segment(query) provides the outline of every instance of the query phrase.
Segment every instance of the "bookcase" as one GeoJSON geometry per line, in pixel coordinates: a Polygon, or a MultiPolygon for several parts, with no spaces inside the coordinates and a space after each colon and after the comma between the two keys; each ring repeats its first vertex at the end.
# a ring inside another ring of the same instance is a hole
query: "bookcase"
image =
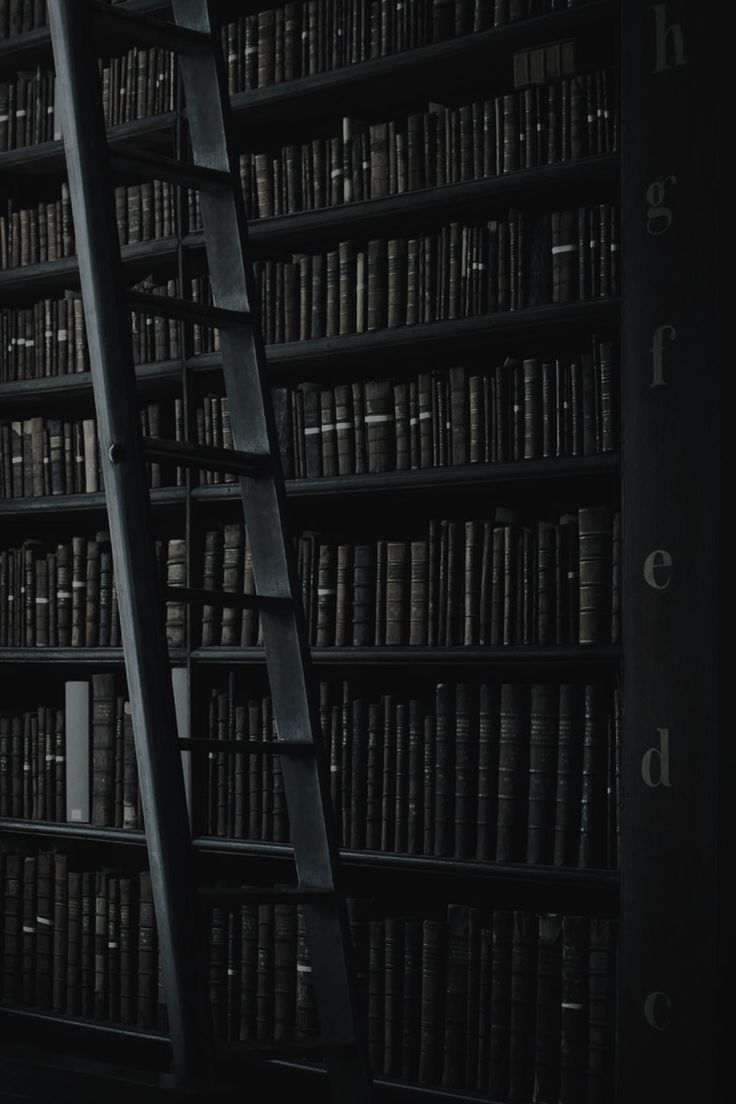
{"type": "MultiPolygon", "coordinates": [[[[402,4],[328,1],[217,3],[277,417],[355,946],[358,986],[380,1099],[609,1102],[695,1099],[715,1086],[719,1033],[726,1039],[732,952],[717,905],[734,838],[725,797],[734,754],[720,733],[719,465],[718,78],[709,61],[718,40],[719,5],[697,20],[684,1],[642,6],[630,0],[418,0],[402,4]]],[[[155,937],[95,445],[91,395],[74,261],[43,4],[0,3],[0,133],[2,294],[0,656],[3,667],[0,839],[4,867],[2,1020],[9,1038],[125,1065],[167,1069],[165,1004],[156,976],[155,937]],[[70,786],[82,794],[82,813],[70,809],[70,786]]],[[[237,752],[233,740],[267,738],[272,724],[257,622],[245,613],[167,603],[166,619],[190,780],[190,811],[198,866],[227,885],[289,879],[290,855],[278,770],[237,752]],[[203,757],[196,736],[221,737],[224,752],[203,757]]],[[[208,916],[208,966],[215,1035],[233,1041],[315,1030],[298,917],[277,911],[208,916]]],[[[235,485],[160,467],[150,473],[162,577],[175,584],[239,590],[253,585],[235,485]]],[[[229,445],[215,333],[155,322],[141,311],[132,319],[146,432],[229,445]]],[[[186,194],[138,186],[121,175],[116,202],[126,273],[142,289],[207,297],[196,201],[186,194]]],[[[121,56],[112,44],[102,80],[115,143],[185,152],[186,120],[173,67],[166,55],[121,56]]],[[[263,1087],[300,1092],[319,1074],[309,1063],[277,1061],[258,1074],[263,1087]]],[[[124,0],[128,9],[167,14],[166,0],[124,0]]]]}

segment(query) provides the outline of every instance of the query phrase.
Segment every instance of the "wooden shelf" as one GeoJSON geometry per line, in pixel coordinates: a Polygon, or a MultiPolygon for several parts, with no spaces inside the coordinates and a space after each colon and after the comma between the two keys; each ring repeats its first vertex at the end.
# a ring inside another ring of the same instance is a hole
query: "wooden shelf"
{"type": "MultiPolygon", "coordinates": [[[[341,848],[340,857],[343,866],[400,871],[410,877],[432,878],[445,875],[479,878],[510,883],[551,887],[568,886],[577,890],[618,894],[620,882],[618,871],[606,869],[589,869],[508,863],[484,862],[460,858],[413,855],[341,848]]],[[[193,842],[198,851],[269,858],[289,858],[294,854],[291,845],[205,836],[197,836],[193,842]]]]}
{"type": "MultiPolygon", "coordinates": [[[[95,492],[43,497],[0,499],[0,515],[7,518],[18,517],[26,518],[44,515],[60,515],[107,512],[104,492],[95,492]]],[[[151,504],[155,507],[182,506],[186,501],[187,492],[185,487],[163,487],[152,489],[150,493],[151,504]]]]}
{"type": "MultiPolygon", "coordinates": [[[[39,647],[0,647],[0,664],[16,664],[33,665],[53,663],[75,666],[121,666],[124,662],[122,647],[39,647]]],[[[170,661],[175,665],[186,664],[186,650],[182,648],[170,648],[169,653],[170,661]]]]}
{"type": "Polygon", "coordinates": [[[95,843],[135,845],[145,845],[145,834],[141,831],[94,826],[86,823],[38,821],[21,818],[0,818],[0,834],[11,834],[24,837],[34,837],[46,839],[64,839],[95,843]]]}
{"type": "MultiPolygon", "coordinates": [[[[620,472],[619,454],[610,453],[587,457],[538,459],[503,463],[449,466],[430,469],[292,480],[286,482],[287,498],[293,500],[366,496],[428,492],[483,486],[506,487],[541,481],[548,487],[550,483],[614,479],[620,472]]],[[[49,515],[66,515],[104,512],[106,508],[104,492],[37,497],[0,499],[0,515],[7,518],[49,515]]],[[[203,504],[213,505],[228,501],[240,502],[240,484],[203,484],[193,489],[191,497],[203,504]]],[[[184,486],[152,488],[151,503],[157,509],[184,505],[188,496],[184,486]]]]}
{"type": "MultiPolygon", "coordinates": [[[[66,166],[62,140],[53,140],[0,152],[0,172],[19,176],[48,176],[66,178],[66,166]]],[[[114,147],[131,143],[140,146],[158,145],[165,141],[175,126],[177,117],[175,112],[168,112],[129,121],[109,128],[108,133],[110,144],[114,147]]]]}
{"type": "MultiPolygon", "coordinates": [[[[492,338],[529,338],[530,343],[541,335],[568,339],[574,333],[588,331],[598,327],[613,330],[617,327],[620,305],[619,298],[609,297],[500,312],[465,319],[443,320],[374,331],[271,345],[266,350],[269,369],[278,373],[303,373],[306,369],[321,374],[343,361],[376,363],[376,356],[396,355],[405,365],[407,352],[425,355],[429,349],[455,353],[461,343],[463,352],[492,338]]],[[[188,366],[197,371],[218,370],[221,364],[219,354],[207,354],[190,359],[188,366]]]]}
{"type": "MultiPolygon", "coordinates": [[[[475,667],[484,665],[505,666],[560,667],[565,666],[604,667],[617,665],[621,658],[619,645],[561,645],[539,646],[525,646],[465,647],[433,648],[421,646],[325,647],[311,649],[312,663],[319,666],[335,666],[368,667],[401,665],[405,667],[429,668],[437,666],[475,667]]],[[[0,663],[36,664],[53,662],[74,665],[119,665],[123,663],[122,647],[40,647],[0,647],[0,663]]],[[[191,651],[191,658],[204,665],[260,665],[266,662],[263,648],[232,648],[215,646],[191,651]]],[[[170,661],[177,665],[186,662],[186,648],[172,648],[169,652],[170,661]]]]}
{"type": "MultiPolygon", "coordinates": [[[[397,666],[422,668],[443,667],[520,666],[538,668],[552,668],[566,666],[616,667],[620,661],[619,645],[605,645],[495,646],[480,647],[469,646],[441,647],[411,646],[333,647],[311,648],[311,660],[315,666],[337,666],[363,667],[397,666]]],[[[214,646],[191,651],[191,658],[201,664],[222,665],[253,665],[266,663],[263,648],[235,648],[214,646]]]]}
{"type": "MultiPolygon", "coordinates": [[[[408,877],[431,878],[442,876],[468,877],[510,884],[551,888],[568,887],[575,890],[618,895],[620,882],[618,871],[607,869],[590,869],[509,863],[484,862],[470,859],[405,854],[341,848],[340,857],[343,866],[398,871],[408,877]]],[[[15,818],[1,818],[0,834],[40,839],[77,841],[114,846],[145,846],[146,839],[143,831],[58,822],[37,821],[15,818]]],[[[196,836],[192,844],[197,851],[252,858],[256,860],[292,860],[294,848],[287,843],[203,836],[196,836]]]]}
{"type": "MultiPolygon", "coordinates": [[[[0,293],[5,301],[22,300],[79,287],[78,261],[76,255],[68,257],[11,268],[0,271],[0,293]]],[[[177,256],[178,238],[166,237],[124,245],[121,250],[122,259],[127,273],[132,277],[131,283],[150,273],[152,267],[174,264],[177,256]]]]}
{"type": "MultiPolygon", "coordinates": [[[[92,379],[89,371],[63,375],[0,383],[0,403],[3,410],[12,409],[25,406],[36,411],[43,404],[62,401],[66,403],[86,399],[92,403],[92,379]]],[[[183,363],[177,359],[143,364],[135,367],[136,378],[142,394],[152,389],[158,389],[161,382],[168,381],[171,391],[177,391],[175,384],[180,386],[183,363]]]]}
{"type": "MultiPolygon", "coordinates": [[[[459,465],[372,474],[329,476],[287,480],[286,485],[287,497],[295,499],[362,495],[369,496],[396,493],[410,493],[485,485],[515,485],[531,481],[548,483],[559,480],[585,480],[617,477],[620,470],[619,453],[606,453],[587,457],[545,458],[509,462],[459,465]]],[[[199,485],[192,492],[192,497],[204,503],[214,503],[229,500],[239,500],[240,490],[238,484],[199,485]]]]}
{"type": "Polygon", "coordinates": [[[68,1016],[46,1010],[33,1008],[23,1008],[0,1003],[0,1014],[4,1017],[26,1017],[36,1022],[43,1022],[71,1027],[83,1028],[103,1034],[111,1034],[162,1043],[168,1043],[168,1036],[161,1032],[86,1018],[68,1016]]]}

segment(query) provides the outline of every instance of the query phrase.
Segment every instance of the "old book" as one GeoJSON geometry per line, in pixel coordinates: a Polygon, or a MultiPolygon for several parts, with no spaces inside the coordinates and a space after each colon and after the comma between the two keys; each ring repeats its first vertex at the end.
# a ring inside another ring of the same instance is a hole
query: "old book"
{"type": "Polygon", "coordinates": [[[26,1006],[33,1006],[36,998],[36,968],[37,914],[37,885],[38,855],[26,854],[22,860],[22,924],[20,945],[21,961],[21,987],[22,1003],[26,1006]]]}
{"type": "Polygon", "coordinates": [[[452,788],[454,757],[452,752],[453,744],[451,727],[454,707],[452,686],[441,682],[435,689],[434,793],[433,797],[434,811],[434,854],[438,856],[449,856],[452,852],[453,808],[452,788]]]}
{"type": "Polygon", "coordinates": [[[538,919],[537,959],[536,966],[536,1012],[534,1030],[534,1086],[532,1098],[535,1104],[557,1104],[559,1097],[562,960],[562,916],[541,914],[538,919]]]}
{"type": "Polygon", "coordinates": [[[422,921],[422,962],[418,1078],[419,1083],[425,1085],[437,1085],[442,1073],[442,1057],[443,1041],[440,1028],[444,1021],[445,989],[443,982],[445,971],[446,926],[442,921],[427,919],[422,921]]]}
{"type": "Polygon", "coordinates": [[[89,700],[90,686],[87,680],[65,682],[66,784],[66,819],[71,822],[90,822],[90,711],[89,700]]]}
{"type": "Polygon", "coordinates": [[[43,850],[38,853],[36,876],[36,911],[35,915],[36,931],[35,964],[35,1004],[43,1009],[50,1009],[52,1005],[53,981],[54,913],[54,853],[43,850]]]}
{"type": "Polygon", "coordinates": [[[476,795],[478,767],[477,758],[477,745],[478,705],[476,688],[470,683],[458,683],[455,689],[455,745],[453,853],[458,858],[474,857],[476,849],[477,800],[476,795]]]}
{"type": "Polygon", "coordinates": [[[512,945],[514,925],[514,913],[496,908],[493,913],[493,933],[491,975],[491,1028],[490,1041],[488,1094],[491,1099],[501,1101],[507,1098],[509,1083],[512,945]]]}
{"type": "Polygon", "coordinates": [[[142,871],[139,876],[138,893],[137,997],[137,1025],[143,1028],[154,1026],[156,1019],[157,962],[157,946],[151,878],[149,871],[142,871]]]}
{"type": "Polygon", "coordinates": [[[104,826],[113,824],[115,708],[115,675],[105,674],[93,674],[91,682],[91,743],[92,755],[91,778],[91,824],[104,826]]]}
{"type": "Polygon", "coordinates": [[[401,919],[391,916],[385,918],[384,935],[384,971],[383,986],[384,1000],[383,1023],[383,1073],[385,1077],[400,1076],[402,1066],[401,1059],[403,976],[404,965],[403,952],[404,925],[401,919]]]}
{"type": "Polygon", "coordinates": [[[564,916],[563,923],[561,1009],[561,1030],[560,1099],[579,1104],[586,1100],[586,1090],[588,1058],[587,1044],[588,1022],[588,918],[577,916],[564,916]]]}
{"type": "Polygon", "coordinates": [[[581,644],[607,643],[611,638],[612,560],[613,514],[609,507],[586,507],[578,510],[579,532],[579,638],[581,644]]]}
{"type": "Polygon", "coordinates": [[[557,685],[545,684],[534,684],[531,692],[528,819],[526,861],[530,863],[550,863],[553,857],[555,826],[555,790],[558,749],[558,718],[559,691],[557,685]]]}
{"type": "Polygon", "coordinates": [[[384,921],[371,920],[369,932],[370,945],[369,952],[369,994],[367,1019],[368,1031],[368,1046],[371,1065],[374,1070],[384,1070],[385,1015],[385,1000],[384,996],[385,974],[385,944],[384,921]]]}
{"type": "Polygon", "coordinates": [[[516,1104],[530,1100],[532,1096],[534,1064],[534,1031],[536,1007],[537,918],[532,912],[515,911],[513,921],[510,1005],[509,1086],[507,1100],[516,1104]]]}
{"type": "Polygon", "coordinates": [[[587,1101],[591,1104],[606,1104],[611,1098],[611,1084],[613,1076],[613,1051],[612,1042],[615,1013],[615,923],[611,919],[591,917],[589,921],[588,966],[588,1044],[587,1101]]]}
{"type": "Polygon", "coordinates": [[[609,731],[605,689],[598,685],[587,685],[585,689],[585,711],[582,762],[582,780],[579,853],[578,860],[580,866],[592,867],[605,866],[607,826],[606,789],[608,769],[608,737],[609,731]]]}
{"type": "MultiPolygon", "coordinates": [[[[349,833],[346,837],[345,845],[353,849],[361,849],[366,847],[368,802],[368,756],[369,730],[369,706],[365,699],[359,698],[352,701],[350,762],[346,766],[350,774],[349,807],[350,805],[349,833]]],[[[409,798],[409,817],[411,817],[411,788],[409,798]]],[[[411,760],[408,768],[411,770],[411,760]]]]}
{"type": "Polygon", "coordinates": [[[53,853],[53,893],[49,903],[53,908],[53,922],[51,926],[52,948],[52,987],[50,1008],[55,1012],[66,1012],[67,939],[68,925],[68,915],[70,908],[67,891],[68,875],[68,858],[62,850],[53,853]]]}
{"type": "Polygon", "coordinates": [[[561,684],[559,690],[558,740],[555,792],[555,821],[553,859],[554,865],[577,865],[579,844],[581,796],[582,758],[581,724],[582,720],[582,697],[580,688],[570,684],[561,684]]]}
{"type": "Polygon", "coordinates": [[[381,808],[381,826],[380,847],[382,851],[392,851],[394,847],[396,806],[396,695],[388,694],[384,696],[382,765],[381,808]]]}
{"type": "MultiPolygon", "coordinates": [[[[243,561],[245,534],[242,524],[224,525],[223,536],[223,556],[222,587],[225,592],[240,593],[243,587],[243,561]]],[[[221,633],[220,644],[227,646],[233,646],[239,643],[241,628],[240,611],[234,607],[224,607],[221,614],[221,633]]],[[[184,643],[183,631],[179,643],[184,643]]]]}
{"type": "Polygon", "coordinates": [[[136,919],[138,907],[137,880],[134,876],[120,876],[119,881],[119,975],[120,1019],[123,1024],[131,1025],[136,1023],[136,992],[137,988],[135,972],[136,962],[136,934],[137,928],[136,919]]]}
{"type": "Polygon", "coordinates": [[[365,408],[364,421],[366,429],[367,459],[367,471],[377,473],[395,469],[396,453],[396,430],[392,380],[370,380],[365,383],[365,408]]]}
{"type": "Polygon", "coordinates": [[[496,861],[521,861],[525,852],[524,844],[527,827],[527,785],[529,754],[529,692],[526,686],[519,684],[505,684],[501,691],[499,751],[498,770],[498,806],[496,852],[496,861]]]}
{"type": "Polygon", "coordinates": [[[393,851],[406,854],[407,848],[408,820],[409,762],[409,718],[407,706],[403,701],[397,701],[395,711],[395,802],[393,851]]]}

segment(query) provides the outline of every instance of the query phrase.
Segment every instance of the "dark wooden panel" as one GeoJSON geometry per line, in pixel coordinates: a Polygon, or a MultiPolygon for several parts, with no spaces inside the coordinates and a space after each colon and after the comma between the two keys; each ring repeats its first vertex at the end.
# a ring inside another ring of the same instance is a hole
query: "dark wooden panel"
{"type": "Polygon", "coordinates": [[[717,542],[719,358],[716,299],[718,228],[715,200],[718,102],[711,53],[718,31],[715,0],[693,6],[677,0],[652,5],[626,0],[623,7],[623,240],[624,244],[623,387],[625,546],[624,675],[625,697],[620,1066],[619,1101],[629,1103],[714,1099],[716,954],[717,683],[715,656],[718,616],[717,542]]]}

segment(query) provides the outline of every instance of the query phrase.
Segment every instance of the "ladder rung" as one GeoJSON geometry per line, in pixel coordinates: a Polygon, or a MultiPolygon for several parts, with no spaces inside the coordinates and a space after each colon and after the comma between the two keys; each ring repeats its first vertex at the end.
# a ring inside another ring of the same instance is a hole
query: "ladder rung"
{"type": "Polygon", "coordinates": [[[333,890],[301,888],[297,886],[276,887],[202,887],[198,888],[198,896],[208,904],[279,904],[283,903],[294,904],[309,904],[330,902],[335,900],[335,894],[333,890]]]}
{"type": "Polygon", "coordinates": [[[293,608],[292,599],[265,595],[236,593],[181,587],[165,587],[165,597],[167,601],[182,601],[194,604],[203,604],[218,607],[229,607],[243,609],[253,609],[259,611],[287,612],[293,608]]]}
{"type": "Polygon", "coordinates": [[[105,35],[121,38],[133,45],[141,47],[159,47],[167,51],[178,53],[189,53],[193,51],[212,50],[213,46],[212,35],[182,27],[175,23],[149,16],[123,10],[119,7],[97,2],[94,6],[94,15],[96,28],[105,35]]]}
{"type": "Polygon", "coordinates": [[[187,442],[172,441],[164,438],[144,437],[143,441],[146,459],[152,461],[176,463],[183,466],[249,477],[255,476],[270,468],[270,454],[248,453],[233,449],[228,449],[197,445],[187,442]]]}
{"type": "Polygon", "coordinates": [[[111,147],[109,153],[111,165],[117,173],[126,174],[136,177],[155,178],[169,183],[202,191],[221,190],[232,186],[232,180],[229,173],[203,167],[163,156],[131,148],[127,147],[111,147]]]}
{"type": "Polygon", "coordinates": [[[252,323],[252,316],[249,312],[229,310],[178,298],[128,290],[126,293],[129,309],[144,313],[219,329],[251,327],[252,323]]]}
{"type": "Polygon", "coordinates": [[[253,1059],[295,1058],[340,1053],[354,1049],[357,1043],[347,1040],[331,1040],[319,1037],[270,1040],[261,1041],[217,1044],[217,1056],[226,1059],[230,1057],[246,1060],[253,1059]]]}
{"type": "Polygon", "coordinates": [[[307,741],[249,741],[249,740],[182,737],[178,739],[180,748],[196,751],[218,751],[232,753],[244,753],[260,755],[305,755],[314,754],[315,750],[314,744],[307,741]]]}

